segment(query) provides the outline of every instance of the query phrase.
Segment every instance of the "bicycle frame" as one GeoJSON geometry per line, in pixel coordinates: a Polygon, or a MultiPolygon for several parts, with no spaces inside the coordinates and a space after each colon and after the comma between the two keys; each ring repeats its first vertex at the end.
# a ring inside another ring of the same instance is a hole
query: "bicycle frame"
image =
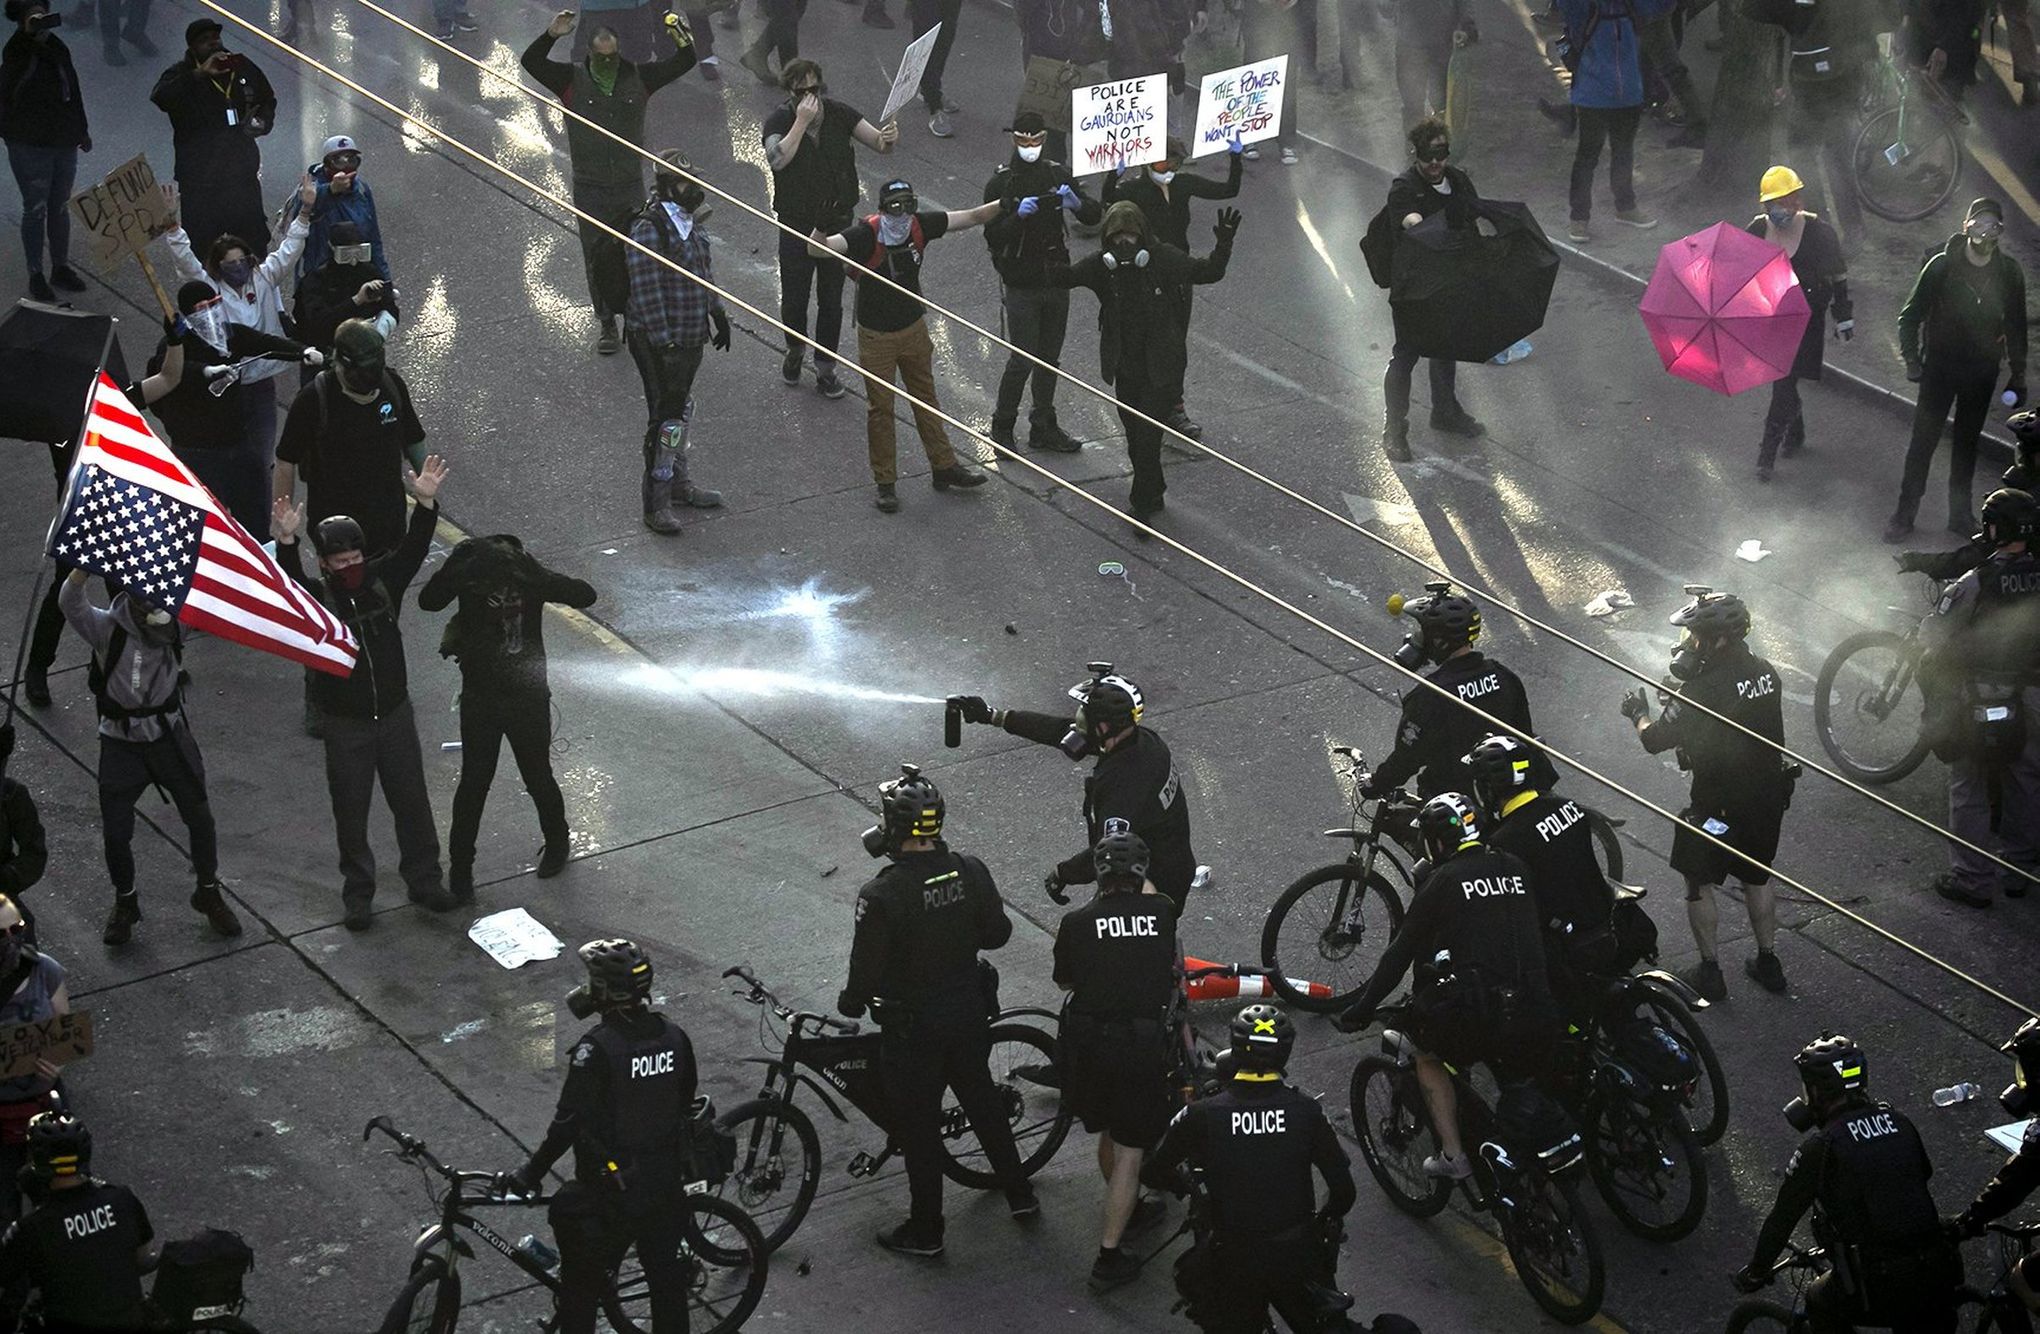
{"type": "Polygon", "coordinates": [[[463,1207],[474,1204],[502,1204],[506,1206],[533,1207],[547,1203],[550,1197],[528,1197],[498,1202],[477,1200],[464,1196],[457,1183],[448,1192],[440,1220],[425,1227],[413,1246],[413,1272],[428,1260],[436,1258],[449,1274],[457,1272],[459,1258],[474,1258],[474,1249],[458,1235],[456,1229],[464,1228],[481,1238],[486,1244],[557,1295],[559,1279],[463,1207]]]}

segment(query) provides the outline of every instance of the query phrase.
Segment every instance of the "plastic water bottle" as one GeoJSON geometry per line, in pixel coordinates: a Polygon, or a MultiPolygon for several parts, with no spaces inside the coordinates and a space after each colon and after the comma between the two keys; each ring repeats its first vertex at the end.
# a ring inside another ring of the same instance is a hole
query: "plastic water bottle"
{"type": "Polygon", "coordinates": [[[2007,407],[2016,407],[2019,402],[2019,395],[2008,389],[2001,393],[2000,398],[2003,405],[2007,407]]]}
{"type": "Polygon", "coordinates": [[[1526,339],[1520,339],[1509,347],[1491,359],[1491,364],[1504,365],[1527,358],[1533,350],[1531,342],[1526,339]]]}
{"type": "Polygon", "coordinates": [[[549,1272],[559,1265],[559,1256],[545,1242],[534,1235],[527,1234],[516,1245],[515,1250],[537,1264],[541,1269],[549,1272]]]}
{"type": "Polygon", "coordinates": [[[1982,1091],[1978,1085],[1968,1082],[1963,1082],[1952,1086],[1935,1090],[1932,1095],[1932,1103],[1938,1107],[1948,1107],[1967,1102],[1977,1097],[1982,1091]]]}

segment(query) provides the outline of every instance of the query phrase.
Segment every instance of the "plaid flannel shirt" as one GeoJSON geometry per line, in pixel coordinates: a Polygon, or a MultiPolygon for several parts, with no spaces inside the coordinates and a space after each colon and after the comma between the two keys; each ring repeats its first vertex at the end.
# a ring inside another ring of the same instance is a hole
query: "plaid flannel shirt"
{"type": "MultiPolygon", "coordinates": [[[[709,312],[723,310],[719,296],[632,247],[624,247],[630,285],[626,317],[631,327],[642,332],[654,346],[698,347],[710,341],[709,312]]],[[[647,212],[633,221],[630,231],[632,238],[655,252],[662,254],[705,281],[713,281],[709,240],[698,223],[687,238],[681,239],[669,220],[652,212],[664,207],[656,201],[647,212]]]]}

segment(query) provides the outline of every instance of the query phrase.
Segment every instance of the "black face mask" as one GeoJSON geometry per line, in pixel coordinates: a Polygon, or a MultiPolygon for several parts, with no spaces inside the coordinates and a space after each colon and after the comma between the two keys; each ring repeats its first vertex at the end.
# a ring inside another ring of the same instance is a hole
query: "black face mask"
{"type": "Polygon", "coordinates": [[[1706,655],[1700,643],[1691,636],[1682,636],[1680,643],[1676,646],[1669,665],[1670,675],[1681,681],[1690,681],[1699,674],[1705,664],[1706,655]]]}
{"type": "Polygon", "coordinates": [[[564,1000],[570,1012],[576,1019],[585,1020],[596,1012],[599,1007],[588,984],[584,983],[569,992],[564,1000]]]}
{"type": "Polygon", "coordinates": [[[337,373],[345,388],[357,394],[368,394],[374,392],[379,385],[385,363],[379,358],[371,359],[357,359],[337,354],[334,363],[337,373]]]}

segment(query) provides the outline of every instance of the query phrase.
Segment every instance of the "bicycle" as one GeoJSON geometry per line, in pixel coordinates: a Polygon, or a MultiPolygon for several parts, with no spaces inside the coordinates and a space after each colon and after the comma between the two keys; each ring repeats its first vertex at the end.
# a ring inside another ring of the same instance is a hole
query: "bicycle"
{"type": "MultiPolygon", "coordinates": [[[[831,1089],[888,1136],[877,1156],[860,1150],[847,1166],[852,1177],[870,1178],[896,1153],[880,1068],[880,1035],[853,1022],[785,1006],[747,967],[737,966],[722,974],[746,984],[731,994],[761,1009],[760,1044],[772,1052],[771,1020],[788,1025],[776,1053],[744,1060],[767,1068],[760,1094],[723,1114],[717,1125],[738,1140],[737,1164],[718,1190],[735,1195],[749,1213],[772,1224],[763,1233],[766,1251],[776,1250],[795,1232],[811,1206],[821,1175],[820,1139],[813,1121],[793,1100],[799,1087],[808,1088],[840,1123],[849,1119],[831,1089]]],[[[1001,1010],[991,1023],[993,1080],[1007,1110],[1024,1173],[1030,1177],[1052,1158],[1068,1134],[1072,1117],[1061,1106],[1054,1037],[1026,1019],[1056,1020],[1053,1012],[1019,1006],[1001,1010]]],[[[944,1175],[961,1185],[984,1190],[1000,1186],[953,1091],[946,1094],[941,1117],[944,1175]]]]}
{"type": "MultiPolygon", "coordinates": [[[[1808,1329],[1804,1293],[1813,1281],[1833,1267],[1824,1247],[1802,1247],[1788,1241],[1786,1253],[1773,1264],[1772,1274],[1791,1273],[1797,1294],[1789,1305],[1761,1296],[1746,1297],[1734,1305],[1724,1334],[1777,1331],[1781,1334],[1803,1334],[1808,1329]]],[[[2036,1235],[2040,1235],[2040,1223],[2007,1224],[1991,1223],[1986,1229],[2000,1238],[2004,1261],[1998,1281],[1986,1292],[1964,1285],[1955,1291],[1957,1307],[1982,1306],[1973,1334],[2031,1334],[2033,1323],[2020,1298],[2009,1289],[2010,1270],[2032,1251],[2036,1235]]]]}
{"type": "MultiPolygon", "coordinates": [[[[1929,609],[1905,633],[1887,629],[1862,631],[1845,638],[1829,653],[1817,677],[1814,707],[1816,728],[1824,750],[1839,769],[1861,784],[1894,783],[1912,773],[1927,757],[1931,746],[1925,732],[1925,692],[1919,688],[1919,672],[1926,647],[1922,635],[1943,585],[1930,579],[1929,609]]],[[[1895,615],[1911,615],[1903,607],[1886,608],[1895,615]]]]}
{"type": "Polygon", "coordinates": [[[1922,219],[1943,206],[1956,191],[1963,165],[1963,148],[1953,125],[1968,123],[1968,118],[1928,72],[1905,68],[1895,56],[1893,34],[1883,32],[1877,36],[1877,59],[1863,97],[1866,116],[1854,142],[1850,166],[1855,191],[1866,210],[1893,221],[1908,222],[1922,219]]]}
{"type": "MultiPolygon", "coordinates": [[[[508,1241],[471,1212],[478,1207],[535,1207],[548,1202],[546,1196],[511,1196],[498,1193],[499,1173],[452,1170],[435,1157],[424,1143],[398,1129],[387,1117],[376,1117],[364,1127],[364,1142],[378,1131],[397,1143],[396,1158],[419,1167],[429,1181],[435,1175],[447,1184],[437,1201],[439,1220],[423,1230],[414,1244],[410,1275],[379,1328],[379,1334],[454,1334],[461,1310],[460,1260],[473,1258],[475,1250],[458,1232],[465,1228],[558,1298],[562,1283],[553,1273],[558,1257],[508,1241]]],[[[756,1223],[734,1205],[710,1192],[705,1182],[695,1182],[685,1189],[681,1262],[689,1274],[689,1327],[701,1334],[731,1334],[742,1327],[763,1299],[769,1254],[756,1223]]],[[[645,1334],[650,1328],[650,1292],[632,1251],[626,1255],[601,1295],[600,1308],[614,1334],[645,1334]]],[[[559,1327],[556,1313],[540,1327],[549,1334],[559,1327]]]]}
{"type": "Polygon", "coordinates": [[[1361,1058],[1351,1076],[1350,1098],[1353,1127],[1368,1168],[1395,1207],[1414,1218],[1430,1218],[1445,1209],[1458,1185],[1474,1210],[1494,1215],[1520,1280],[1538,1306],[1561,1324],[1582,1324],[1599,1312],[1607,1276],[1599,1239],[1581,1203],[1575,1172],[1585,1153],[1577,1133],[1550,1145],[1509,1144],[1490,1107],[1461,1072],[1448,1066],[1458,1094],[1459,1115],[1473,1173],[1462,1182],[1431,1176],[1422,1171],[1423,1157],[1439,1151],[1415,1071],[1415,1046],[1392,1025],[1408,1012],[1407,1004],[1383,1007],[1382,1053],[1361,1058]]]}
{"type": "MultiPolygon", "coordinates": [[[[1288,1004],[1309,1012],[1331,1013],[1349,1006],[1364,988],[1404,916],[1405,901],[1414,891],[1411,866],[1422,855],[1412,835],[1412,818],[1421,802],[1400,789],[1375,800],[1371,814],[1362,790],[1368,767],[1359,749],[1341,745],[1330,750],[1343,764],[1338,776],[1348,785],[1351,815],[1348,827],[1325,830],[1322,836],[1350,841],[1352,849],[1343,860],[1309,871],[1286,888],[1271,907],[1261,936],[1261,956],[1274,991],[1288,1004]],[[1330,996],[1311,995],[1287,982],[1290,975],[1324,977],[1330,996]]],[[[1616,821],[1588,808],[1586,814],[1610,879],[1619,881],[1624,866],[1616,821]]]]}

